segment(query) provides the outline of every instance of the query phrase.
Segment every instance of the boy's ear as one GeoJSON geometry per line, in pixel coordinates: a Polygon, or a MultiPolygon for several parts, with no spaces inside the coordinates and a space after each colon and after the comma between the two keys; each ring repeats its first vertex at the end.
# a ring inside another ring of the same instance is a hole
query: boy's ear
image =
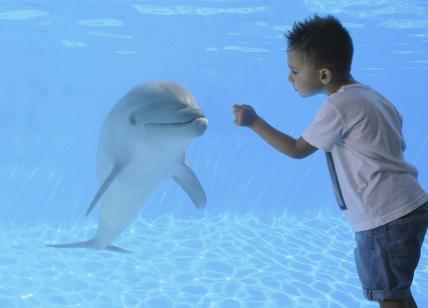
{"type": "Polygon", "coordinates": [[[332,74],[330,69],[326,68],[322,68],[319,72],[320,76],[320,81],[325,85],[326,85],[331,82],[332,78],[332,74]]]}

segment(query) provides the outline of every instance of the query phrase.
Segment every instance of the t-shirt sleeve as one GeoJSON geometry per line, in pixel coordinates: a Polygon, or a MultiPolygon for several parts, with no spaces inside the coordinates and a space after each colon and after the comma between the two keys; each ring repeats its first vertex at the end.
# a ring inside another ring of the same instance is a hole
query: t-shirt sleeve
{"type": "Polygon", "coordinates": [[[344,123],[343,118],[339,110],[330,103],[326,102],[319,110],[310,126],[303,132],[302,136],[307,142],[316,147],[325,151],[330,152],[332,148],[335,144],[338,139],[342,134],[344,127],[344,123]]]}

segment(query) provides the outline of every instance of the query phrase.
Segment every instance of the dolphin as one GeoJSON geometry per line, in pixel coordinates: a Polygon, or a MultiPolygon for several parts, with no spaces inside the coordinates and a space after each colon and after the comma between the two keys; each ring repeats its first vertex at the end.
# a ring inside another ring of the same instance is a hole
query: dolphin
{"type": "Polygon", "coordinates": [[[98,224],[95,236],[91,239],[86,241],[63,244],[48,244],[47,247],[64,248],[90,248],[100,250],[104,249],[125,253],[130,251],[111,245],[112,243],[124,229],[128,225],[136,218],[145,201],[161,182],[169,178],[173,178],[189,196],[197,208],[202,209],[206,204],[206,195],[198,179],[186,160],[186,151],[192,139],[204,134],[207,128],[208,121],[199,108],[195,99],[187,89],[175,82],[169,81],[156,80],[146,82],[131,89],[112,109],[107,116],[101,130],[97,159],[97,175],[100,186],[86,212],[85,217],[100,203],[100,207],[98,215],[98,224]]]}

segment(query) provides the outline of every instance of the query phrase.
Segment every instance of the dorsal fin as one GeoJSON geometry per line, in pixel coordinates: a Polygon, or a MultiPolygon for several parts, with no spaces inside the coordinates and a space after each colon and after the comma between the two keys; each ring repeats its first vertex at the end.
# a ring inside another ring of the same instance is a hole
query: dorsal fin
{"type": "Polygon", "coordinates": [[[120,164],[115,164],[117,165],[114,165],[110,173],[104,181],[102,185],[101,185],[99,189],[88,208],[86,212],[85,217],[89,215],[89,214],[93,209],[101,197],[111,184],[118,174],[123,168],[124,165],[120,164]]]}

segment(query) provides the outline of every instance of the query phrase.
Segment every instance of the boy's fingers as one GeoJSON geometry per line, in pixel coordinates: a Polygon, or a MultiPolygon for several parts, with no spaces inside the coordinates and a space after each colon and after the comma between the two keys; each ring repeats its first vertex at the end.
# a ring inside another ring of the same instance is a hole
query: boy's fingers
{"type": "Polygon", "coordinates": [[[248,109],[252,111],[254,111],[253,107],[249,105],[244,105],[246,104],[242,105],[242,108],[244,108],[248,109]]]}

